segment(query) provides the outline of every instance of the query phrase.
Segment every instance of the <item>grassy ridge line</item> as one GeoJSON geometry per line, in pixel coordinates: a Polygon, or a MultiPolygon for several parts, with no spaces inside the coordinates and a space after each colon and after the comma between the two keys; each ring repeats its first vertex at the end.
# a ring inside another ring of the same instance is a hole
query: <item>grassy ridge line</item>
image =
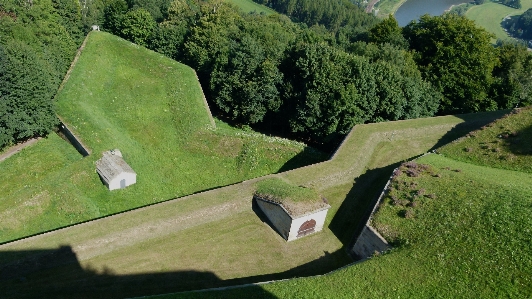
{"type": "Polygon", "coordinates": [[[194,70],[193,69],[195,77],[197,81],[198,86],[201,92],[202,97],[205,107],[206,110],[208,114],[212,129],[216,129],[216,125],[213,117],[209,106],[203,90],[199,80],[199,77],[197,76],[197,72],[194,70]]]}
{"type": "Polygon", "coordinates": [[[357,125],[340,146],[335,154],[334,159],[311,166],[307,166],[289,171],[283,174],[288,179],[298,184],[307,184],[319,189],[324,189],[336,184],[346,183],[357,177],[366,170],[372,153],[380,142],[394,142],[400,140],[406,140],[414,138],[433,136],[435,143],[442,137],[442,132],[449,132],[458,125],[467,122],[474,123],[486,118],[493,119],[502,116],[504,112],[484,113],[454,116],[446,116],[408,120],[362,125],[357,125]]]}
{"type": "Polygon", "coordinates": [[[473,164],[518,171],[532,173],[532,106],[517,109],[504,117],[475,131],[471,132],[465,136],[439,149],[437,151],[456,160],[473,164]]]}
{"type": "Polygon", "coordinates": [[[58,89],[54,98],[54,101],[57,95],[64,87],[70,77],[71,73],[75,66],[81,54],[84,49],[89,38],[89,36],[92,32],[91,30],[86,36],[83,41],[76,54],[67,72],[58,89]]]}

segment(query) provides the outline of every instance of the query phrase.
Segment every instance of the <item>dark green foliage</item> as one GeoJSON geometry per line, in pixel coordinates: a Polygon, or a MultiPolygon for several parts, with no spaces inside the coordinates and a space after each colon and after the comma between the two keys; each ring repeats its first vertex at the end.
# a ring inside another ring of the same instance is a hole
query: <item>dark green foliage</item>
{"type": "Polygon", "coordinates": [[[518,9],[521,9],[522,5],[520,0],[500,0],[500,3],[507,6],[518,9]]]}
{"type": "Polygon", "coordinates": [[[346,0],[258,0],[257,2],[272,8],[278,12],[287,15],[294,21],[304,23],[310,26],[318,24],[323,25],[334,32],[343,27],[362,27],[366,28],[371,26],[377,22],[377,18],[370,14],[365,13],[362,9],[346,0]]]}
{"type": "Polygon", "coordinates": [[[82,26],[79,3],[66,0],[37,0],[30,2],[21,2],[5,0],[0,2],[1,11],[0,20],[0,148],[24,139],[35,136],[42,136],[49,132],[57,122],[53,101],[54,95],[70,64],[76,49],[76,40],[80,43],[82,26]]]}
{"type": "Polygon", "coordinates": [[[404,34],[410,44],[411,49],[416,51],[416,61],[424,76],[428,80],[444,95],[441,113],[459,113],[497,110],[497,103],[487,96],[492,82],[492,72],[496,62],[496,51],[490,43],[491,35],[483,29],[477,27],[473,21],[453,14],[446,15],[433,17],[426,15],[421,17],[419,22],[414,21],[404,28],[404,34]]]}
{"type": "Polygon", "coordinates": [[[369,42],[378,43],[380,44],[387,43],[397,46],[401,48],[408,49],[408,43],[402,34],[402,30],[399,26],[392,14],[388,17],[377,24],[369,30],[368,39],[369,42]]]}
{"type": "Polygon", "coordinates": [[[161,22],[165,20],[168,16],[168,9],[172,1],[170,0],[127,0],[128,6],[130,9],[134,10],[142,8],[148,11],[156,22],[161,22]]]}
{"type": "Polygon", "coordinates": [[[279,92],[276,87],[281,83],[282,75],[279,71],[275,61],[268,58],[263,48],[258,41],[247,35],[242,37],[241,41],[232,45],[227,64],[222,63],[217,64],[211,76],[211,89],[218,107],[228,114],[234,119],[248,123],[256,123],[262,120],[267,111],[276,111],[280,104],[279,92]]]}
{"type": "Polygon", "coordinates": [[[47,65],[37,55],[31,47],[20,41],[12,41],[5,45],[0,45],[0,148],[19,140],[48,133],[57,122],[54,111],[54,107],[51,99],[55,92],[54,81],[47,65]]]}
{"type": "Polygon", "coordinates": [[[52,2],[55,9],[61,17],[60,19],[61,23],[64,27],[69,33],[72,39],[74,39],[77,43],[81,43],[84,37],[81,10],[80,4],[78,0],[53,0],[52,2]]]}
{"type": "Polygon", "coordinates": [[[172,22],[171,21],[167,22],[159,23],[155,28],[152,35],[151,35],[148,47],[153,50],[176,60],[180,59],[182,55],[181,50],[182,50],[185,37],[188,31],[187,28],[187,24],[184,22],[172,22]]]}
{"type": "Polygon", "coordinates": [[[288,81],[290,89],[286,93],[290,98],[285,99],[290,120],[291,131],[306,133],[316,139],[326,140],[336,134],[346,134],[355,124],[388,120],[393,120],[431,116],[437,111],[439,100],[438,93],[434,92],[430,84],[423,81],[416,68],[408,70],[407,65],[400,65],[385,59],[376,58],[373,63],[369,59],[352,55],[322,43],[302,44],[293,53],[290,59],[295,61],[295,69],[288,81]]]}
{"type": "Polygon", "coordinates": [[[127,12],[128,8],[127,4],[125,0],[112,0],[104,8],[103,29],[112,33],[119,35],[120,33],[123,15],[127,12]]]}
{"type": "Polygon", "coordinates": [[[520,36],[524,39],[527,39],[532,40],[532,8],[530,9],[529,9],[519,17],[517,24],[517,26],[521,31],[522,29],[522,35],[520,36]]]}
{"type": "Polygon", "coordinates": [[[152,15],[145,9],[141,8],[129,11],[121,17],[120,35],[129,40],[139,45],[146,46],[149,38],[157,25],[153,19],[152,15]]]}
{"type": "Polygon", "coordinates": [[[526,47],[520,44],[506,43],[501,43],[497,49],[498,51],[499,64],[494,69],[493,73],[495,81],[492,87],[492,97],[497,103],[499,108],[504,109],[519,107],[532,104],[532,55],[528,52],[526,47]]]}

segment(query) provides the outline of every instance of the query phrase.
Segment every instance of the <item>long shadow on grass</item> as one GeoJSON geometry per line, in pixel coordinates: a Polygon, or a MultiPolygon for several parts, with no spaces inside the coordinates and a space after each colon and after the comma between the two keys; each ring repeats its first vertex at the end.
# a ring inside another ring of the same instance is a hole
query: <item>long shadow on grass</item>
{"type": "MultiPolygon", "coordinates": [[[[346,196],[340,207],[330,223],[329,227],[338,239],[343,243],[344,247],[348,252],[360,234],[370,216],[373,208],[381,192],[389,178],[394,168],[398,167],[400,163],[396,163],[383,167],[369,170],[354,180],[352,188],[346,196]]],[[[430,150],[436,149],[466,134],[471,131],[479,129],[508,113],[508,111],[490,112],[460,115],[456,115],[465,121],[447,132],[430,150]]]]}
{"type": "MultiPolygon", "coordinates": [[[[321,274],[334,270],[345,264],[345,253],[342,249],[332,253],[325,252],[321,258],[281,273],[270,274],[226,280],[222,280],[213,273],[191,270],[185,271],[123,275],[116,274],[107,269],[99,270],[83,267],[79,262],[75,253],[70,246],[63,246],[57,249],[18,251],[0,251],[0,298],[78,298],[82,299],[105,298],[125,298],[197,290],[238,286],[258,282],[321,274]]],[[[278,298],[258,286],[250,286],[246,288],[238,287],[227,293],[217,293],[215,298],[262,298],[269,299],[278,298]]],[[[198,298],[209,297],[202,292],[197,294],[198,298]]]]}
{"type": "Polygon", "coordinates": [[[532,155],[532,125],[524,129],[517,132],[512,132],[506,139],[505,145],[513,154],[518,155],[532,155]]]}
{"type": "Polygon", "coordinates": [[[346,196],[340,207],[330,223],[329,228],[342,243],[347,251],[352,246],[369,218],[373,207],[394,168],[400,164],[396,163],[388,166],[369,170],[357,178],[355,180],[352,188],[346,196]]]}
{"type": "MultiPolygon", "coordinates": [[[[128,275],[117,275],[108,270],[98,271],[91,269],[84,269],[78,261],[75,253],[70,246],[64,246],[57,249],[45,250],[16,251],[0,252],[0,297],[5,298],[78,298],[82,299],[105,298],[118,298],[151,295],[232,285],[236,284],[240,281],[223,281],[211,272],[203,272],[194,270],[162,273],[147,273],[128,275]]],[[[246,291],[251,292],[257,298],[277,298],[258,286],[246,291]]]]}
{"type": "Polygon", "coordinates": [[[443,136],[431,149],[432,150],[436,149],[463,136],[472,131],[477,130],[486,125],[500,118],[511,111],[509,110],[499,110],[501,111],[486,112],[470,114],[454,115],[464,120],[464,122],[459,124],[454,127],[443,136]]]}

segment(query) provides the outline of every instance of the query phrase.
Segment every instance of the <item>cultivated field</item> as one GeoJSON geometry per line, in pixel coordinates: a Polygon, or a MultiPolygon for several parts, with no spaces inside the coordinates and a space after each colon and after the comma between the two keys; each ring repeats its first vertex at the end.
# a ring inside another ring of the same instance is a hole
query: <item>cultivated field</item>
{"type": "Polygon", "coordinates": [[[290,280],[266,285],[205,293],[187,293],[162,296],[156,298],[243,298],[255,295],[259,298],[388,298],[394,297],[417,298],[528,298],[532,296],[532,217],[532,175],[529,170],[532,145],[530,137],[532,108],[527,108],[514,115],[504,118],[438,150],[446,155],[430,154],[402,167],[402,171],[396,174],[390,190],[371,223],[395,247],[389,252],[325,276],[290,280]],[[514,160],[492,158],[484,160],[486,144],[498,144],[498,155],[518,155],[524,165],[520,165],[514,160]],[[504,138],[504,128],[514,130],[517,134],[504,138]]]}
{"type": "Polygon", "coordinates": [[[532,8],[532,0],[521,0],[522,8],[520,9],[516,9],[497,3],[487,1],[485,4],[474,6],[468,10],[465,16],[470,19],[474,20],[479,25],[495,35],[497,39],[506,40],[511,39],[503,29],[501,23],[505,17],[509,16],[518,15],[523,13],[530,8],[532,8]]]}
{"type": "MultiPolygon", "coordinates": [[[[332,206],[322,232],[288,243],[264,222],[262,215],[254,208],[251,200],[256,179],[159,204],[0,246],[0,264],[10,275],[0,273],[0,289],[4,290],[5,297],[30,297],[44,292],[59,297],[66,297],[74,291],[84,290],[87,298],[104,297],[111,298],[172,292],[326,273],[350,262],[345,249],[349,244],[371,201],[380,191],[395,164],[453,140],[471,130],[482,126],[502,114],[498,112],[471,115],[440,117],[356,126],[332,160],[275,175],[294,183],[316,188],[332,206]],[[15,265],[28,265],[16,271],[12,271],[15,265]]],[[[282,297],[290,291],[276,284],[266,288],[279,288],[278,296],[282,297]]],[[[344,277],[338,281],[352,285],[353,281],[344,277]]],[[[307,280],[294,280],[286,283],[292,285],[307,280]]],[[[329,295],[334,294],[327,285],[329,295]]],[[[268,295],[269,290],[260,294],[268,295]]]]}
{"type": "Polygon", "coordinates": [[[67,83],[57,96],[57,110],[61,117],[92,151],[92,155],[84,158],[69,144],[54,134],[0,163],[0,243],[44,231],[217,187],[235,183],[243,180],[297,167],[322,160],[326,156],[300,143],[237,129],[218,121],[214,129],[203,100],[200,86],[192,69],[158,54],[103,32],[93,32],[67,83]],[[138,174],[137,184],[122,190],[108,191],[97,175],[94,164],[101,156],[101,152],[119,147],[127,161],[138,174]]]}

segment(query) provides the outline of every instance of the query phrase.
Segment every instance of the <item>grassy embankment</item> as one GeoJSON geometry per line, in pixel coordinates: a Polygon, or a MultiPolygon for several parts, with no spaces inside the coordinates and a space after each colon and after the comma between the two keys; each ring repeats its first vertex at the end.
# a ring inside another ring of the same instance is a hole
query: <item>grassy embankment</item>
{"type": "Polygon", "coordinates": [[[503,29],[501,23],[505,17],[509,16],[518,15],[523,13],[530,8],[532,8],[532,0],[521,0],[522,8],[520,9],[516,9],[497,3],[488,1],[484,4],[471,7],[465,15],[466,17],[475,21],[480,26],[484,28],[489,32],[493,33],[496,37],[496,39],[507,40],[511,39],[503,29]]]}
{"type": "Polygon", "coordinates": [[[532,294],[532,217],[532,172],[530,168],[532,164],[532,108],[525,108],[518,114],[504,118],[440,149],[444,155],[429,155],[419,159],[396,176],[392,189],[371,223],[396,247],[390,252],[326,276],[292,280],[255,287],[242,288],[220,292],[174,294],[156,298],[196,298],[200,297],[219,298],[245,297],[257,294],[262,298],[381,298],[396,297],[419,298],[529,298],[532,294]]]}
{"type": "Polygon", "coordinates": [[[235,129],[217,120],[217,129],[212,128],[199,85],[192,69],[188,67],[126,41],[102,32],[95,32],[90,35],[88,43],[65,87],[57,96],[57,112],[92,150],[92,155],[82,158],[73,147],[54,134],[0,164],[0,243],[63,226],[208,189],[319,161],[324,155],[299,143],[235,129]],[[109,192],[100,180],[95,170],[94,162],[101,157],[101,152],[119,147],[127,161],[137,173],[137,184],[122,190],[109,192]]]}
{"type": "MultiPolygon", "coordinates": [[[[44,269],[30,267],[24,272],[11,274],[10,279],[0,282],[0,288],[5,287],[5,297],[30,297],[36,294],[47,293],[60,297],[83,289],[94,297],[101,296],[109,298],[172,292],[318,274],[330,271],[350,262],[344,250],[351,241],[357,226],[375,195],[379,193],[395,163],[411,158],[452,140],[476,127],[483,125],[502,114],[498,113],[440,117],[356,126],[332,160],[312,166],[297,169],[276,175],[296,185],[304,185],[314,188],[330,202],[331,206],[323,231],[299,240],[287,243],[259,217],[260,213],[253,209],[251,199],[256,189],[255,183],[262,178],[198,194],[61,230],[45,235],[0,246],[0,265],[5,268],[14,263],[25,264],[29,260],[37,259],[35,249],[53,253],[62,245],[67,246],[75,257],[44,269]]],[[[353,280],[343,277],[343,281],[353,285],[353,280]]],[[[281,286],[280,295],[289,291],[281,286]]]]}
{"type": "Polygon", "coordinates": [[[257,3],[252,0],[225,0],[227,1],[231,3],[232,3],[238,7],[243,11],[247,13],[250,13],[255,12],[259,14],[266,14],[264,15],[276,14],[276,12],[268,7],[265,6],[257,3]]]}

